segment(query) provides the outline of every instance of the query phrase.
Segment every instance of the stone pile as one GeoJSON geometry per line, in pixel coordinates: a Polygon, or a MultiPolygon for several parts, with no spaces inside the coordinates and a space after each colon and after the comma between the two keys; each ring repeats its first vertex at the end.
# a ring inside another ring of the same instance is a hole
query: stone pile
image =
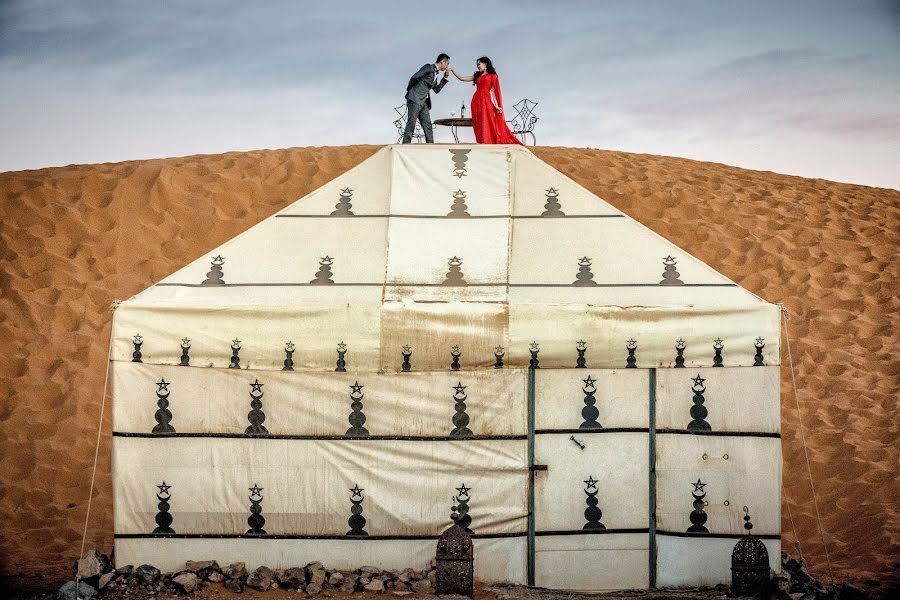
{"type": "Polygon", "coordinates": [[[770,594],[765,597],[780,600],[863,600],[870,597],[862,589],[852,584],[827,585],[813,578],[804,565],[782,551],[781,558],[781,573],[775,575],[770,583],[770,594]]]}
{"type": "MultiPolygon", "coordinates": [[[[151,598],[164,594],[191,595],[211,583],[222,583],[230,592],[241,593],[247,588],[258,591],[286,588],[305,592],[306,597],[313,597],[328,589],[349,593],[366,591],[380,594],[390,592],[395,596],[411,595],[416,592],[431,593],[435,586],[436,574],[434,561],[425,569],[384,570],[373,566],[366,566],[352,571],[327,569],[319,562],[310,563],[305,566],[274,570],[263,565],[249,572],[243,562],[231,564],[223,568],[215,561],[188,561],[183,569],[174,573],[163,573],[152,565],[126,566],[114,569],[108,557],[94,549],[73,565],[73,574],[79,579],[78,598],[88,600],[99,594],[98,598],[151,598]]],[[[75,581],[69,581],[58,590],[57,599],[62,600],[76,600],[75,581]]]]}

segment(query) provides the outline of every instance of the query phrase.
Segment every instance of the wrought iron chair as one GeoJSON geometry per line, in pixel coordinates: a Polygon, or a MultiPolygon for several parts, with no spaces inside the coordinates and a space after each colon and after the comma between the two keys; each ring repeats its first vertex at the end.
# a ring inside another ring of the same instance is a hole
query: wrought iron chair
{"type": "Polygon", "coordinates": [[[534,128],[538,118],[534,113],[534,109],[539,104],[526,98],[513,105],[516,112],[515,116],[507,122],[513,134],[520,138],[523,144],[527,143],[527,135],[531,135],[533,143],[536,146],[536,138],[534,132],[534,128]]]}
{"type": "MultiPolygon", "coordinates": [[[[404,104],[394,108],[395,112],[400,116],[392,123],[396,126],[398,133],[398,143],[402,142],[407,122],[408,115],[407,106],[408,105],[404,104]]],[[[420,123],[417,122],[414,130],[413,137],[416,141],[421,143],[425,137],[420,123]]]]}

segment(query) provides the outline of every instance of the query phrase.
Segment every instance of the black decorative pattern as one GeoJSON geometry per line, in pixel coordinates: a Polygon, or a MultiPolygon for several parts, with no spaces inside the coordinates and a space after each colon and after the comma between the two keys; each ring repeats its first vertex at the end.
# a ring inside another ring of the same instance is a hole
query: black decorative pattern
{"type": "Polygon", "coordinates": [[[451,349],[451,371],[458,371],[461,369],[461,365],[459,361],[461,354],[461,350],[458,345],[454,345],[451,349]]]}
{"type": "Polygon", "coordinates": [[[464,279],[464,275],[461,269],[462,259],[455,256],[448,259],[448,271],[442,284],[446,286],[463,286],[468,284],[464,279]]]}
{"type": "Polygon", "coordinates": [[[229,368],[232,369],[239,369],[240,365],[239,352],[241,348],[241,341],[236,338],[232,342],[231,346],[232,352],[229,368]]]}
{"type": "Polygon", "coordinates": [[[173,486],[167,485],[164,480],[161,485],[156,486],[159,490],[156,496],[158,501],[158,512],[155,518],[157,526],[152,532],[154,534],[175,534],[176,532],[171,526],[173,522],[173,516],[169,513],[170,507],[169,500],[172,498],[169,489],[173,486]]]}
{"type": "Polygon", "coordinates": [[[439,596],[456,594],[474,599],[474,559],[473,544],[470,536],[457,522],[459,517],[454,511],[451,515],[452,525],[442,533],[437,542],[435,561],[435,592],[439,596]]]}
{"type": "Polygon", "coordinates": [[[454,390],[453,398],[455,402],[455,413],[452,419],[454,429],[450,432],[449,437],[473,437],[473,433],[468,427],[470,420],[466,412],[466,406],[467,394],[464,392],[467,386],[463,386],[460,381],[456,386],[452,386],[454,390]]]}
{"type": "Polygon", "coordinates": [[[685,531],[689,533],[709,533],[709,530],[704,526],[708,517],[704,510],[706,504],[705,499],[706,494],[704,489],[707,484],[703,483],[699,478],[697,482],[693,484],[694,488],[692,492],[693,500],[693,510],[690,514],[690,520],[692,525],[685,531]]]}
{"type": "Polygon", "coordinates": [[[142,337],[139,333],[133,336],[133,344],[134,348],[132,356],[132,362],[142,363],[141,347],[143,342],[142,337]]]}
{"type": "Polygon", "coordinates": [[[693,398],[693,405],[689,411],[693,419],[687,426],[687,431],[711,431],[711,425],[705,421],[708,411],[704,404],[705,400],[704,396],[705,390],[704,379],[698,374],[693,380],[692,389],[694,393],[693,398]]]}
{"type": "Polygon", "coordinates": [[[412,354],[412,350],[411,346],[407,344],[403,346],[402,351],[403,361],[401,367],[401,372],[411,372],[411,364],[410,359],[412,354]]]}
{"type": "Polygon", "coordinates": [[[295,350],[294,344],[289,340],[285,345],[285,352],[286,356],[283,365],[282,371],[293,371],[293,362],[292,357],[295,350]]]}
{"type": "Polygon", "coordinates": [[[345,534],[348,536],[368,536],[368,534],[364,529],[366,521],[362,514],[363,510],[362,503],[364,499],[362,492],[365,490],[356,484],[350,489],[351,515],[348,520],[348,524],[351,529],[345,534]]]}
{"type": "Polygon", "coordinates": [[[718,338],[714,341],[713,345],[715,353],[713,363],[713,367],[724,367],[723,363],[722,352],[724,345],[723,341],[718,338]]]}
{"type": "Polygon", "coordinates": [[[561,206],[558,200],[558,190],[554,188],[546,189],[546,202],[544,206],[545,210],[541,215],[543,217],[564,217],[565,213],[561,210],[561,206]]]}
{"type": "Polygon", "coordinates": [[[190,366],[190,362],[189,351],[191,347],[191,342],[189,338],[186,337],[181,340],[180,346],[182,351],[180,359],[179,366],[190,366]]]}
{"type": "Polygon", "coordinates": [[[224,276],[222,265],[224,264],[225,258],[221,256],[212,257],[210,270],[206,275],[206,279],[200,284],[203,286],[220,286],[227,285],[223,278],[224,276]]]}
{"type": "Polygon", "coordinates": [[[504,365],[503,359],[505,355],[504,348],[499,345],[495,349],[494,353],[495,359],[494,369],[503,369],[504,365]]]}
{"type": "Polygon", "coordinates": [[[587,507],[584,511],[584,516],[586,520],[583,530],[606,530],[605,526],[600,520],[602,517],[602,512],[598,505],[599,503],[597,496],[598,493],[597,482],[591,475],[589,479],[584,481],[585,485],[584,491],[586,494],[586,503],[587,507]]]}
{"type": "Polygon", "coordinates": [[[333,274],[331,268],[331,267],[335,259],[327,255],[319,259],[319,268],[314,277],[310,282],[311,285],[331,285],[335,283],[332,279],[333,274]]]}
{"type": "Polygon", "coordinates": [[[364,397],[362,390],[363,386],[356,381],[350,386],[351,412],[348,417],[348,421],[352,426],[346,430],[345,435],[350,436],[361,437],[368,436],[369,432],[364,426],[366,419],[366,415],[362,412],[363,406],[362,401],[364,397]]]}
{"type": "Polygon", "coordinates": [[[539,344],[535,340],[530,344],[529,349],[531,356],[529,363],[529,368],[534,369],[540,368],[538,355],[540,350],[539,344]]]}
{"type": "Polygon", "coordinates": [[[341,190],[339,194],[339,200],[335,206],[335,210],[330,213],[330,216],[353,216],[351,199],[353,190],[349,187],[341,190]]]}
{"type": "Polygon", "coordinates": [[[629,339],[626,343],[626,347],[628,354],[626,361],[626,368],[636,368],[636,358],[635,354],[637,347],[637,342],[633,339],[629,339]]]}
{"type": "Polygon", "coordinates": [[[579,267],[579,271],[576,276],[576,279],[572,285],[579,286],[595,286],[598,284],[593,279],[593,274],[591,270],[592,259],[588,257],[581,257],[578,263],[579,267]]]}
{"type": "Polygon", "coordinates": [[[264,535],[268,533],[262,528],[265,524],[265,519],[262,514],[262,509],[261,504],[263,497],[261,493],[264,488],[259,487],[255,482],[253,487],[248,489],[250,493],[249,499],[251,503],[250,510],[250,515],[246,521],[250,527],[245,534],[264,535]]]}
{"type": "Polygon", "coordinates": [[[347,352],[347,345],[342,341],[338,343],[336,350],[338,356],[336,364],[335,372],[346,372],[346,363],[345,356],[347,352]]]}
{"type": "Polygon", "coordinates": [[[266,418],[265,414],[262,410],[262,398],[264,394],[261,389],[264,385],[256,379],[251,385],[250,395],[251,399],[251,410],[248,414],[248,420],[250,424],[245,430],[245,434],[268,434],[268,430],[263,424],[266,418]]]}
{"type": "Polygon", "coordinates": [[[449,217],[463,218],[472,216],[467,212],[466,197],[466,192],[461,189],[453,192],[453,201],[450,212],[446,215],[449,217]]]}
{"type": "Polygon", "coordinates": [[[155,413],[155,419],[157,423],[152,430],[153,434],[174,433],[177,431],[170,424],[173,416],[168,408],[169,404],[168,398],[170,393],[168,389],[169,383],[162,379],[156,384],[158,388],[156,392],[158,409],[155,413]]]}
{"type": "Polygon", "coordinates": [[[578,353],[578,357],[576,361],[576,368],[586,368],[586,362],[585,353],[587,348],[587,344],[583,340],[579,340],[576,344],[576,349],[578,353]]]}
{"type": "Polygon", "coordinates": [[[584,396],[583,400],[585,405],[582,409],[581,414],[585,421],[580,425],[579,429],[602,429],[601,424],[596,420],[599,416],[599,411],[596,406],[596,380],[589,375],[586,379],[582,380],[584,384],[582,389],[584,396]]]}
{"type": "Polygon", "coordinates": [[[754,358],[754,362],[753,366],[764,366],[764,362],[763,349],[765,347],[764,338],[760,337],[755,340],[755,344],[754,344],[756,351],[754,358]]]}
{"type": "Polygon", "coordinates": [[[453,175],[460,178],[467,176],[466,164],[470,150],[471,149],[449,149],[454,166],[453,175]]]}
{"type": "Polygon", "coordinates": [[[663,259],[664,269],[662,276],[664,278],[660,281],[660,285],[684,285],[683,281],[679,279],[680,273],[676,270],[677,264],[677,259],[671,256],[668,256],[663,259]]]}
{"type": "Polygon", "coordinates": [[[453,497],[454,505],[451,510],[458,515],[455,522],[468,534],[471,535],[474,533],[470,527],[473,518],[469,514],[469,508],[470,494],[471,488],[466,487],[464,483],[457,489],[457,495],[453,497]]]}
{"type": "Polygon", "coordinates": [[[685,368],[684,366],[685,360],[683,354],[686,347],[685,341],[682,339],[678,339],[675,346],[677,355],[675,359],[675,368],[685,368]]]}

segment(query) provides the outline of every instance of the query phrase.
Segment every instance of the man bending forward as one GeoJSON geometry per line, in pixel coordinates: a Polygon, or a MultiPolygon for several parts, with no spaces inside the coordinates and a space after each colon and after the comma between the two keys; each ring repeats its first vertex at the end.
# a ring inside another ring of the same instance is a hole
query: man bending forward
{"type": "Polygon", "coordinates": [[[432,123],[430,116],[431,103],[430,92],[439,93],[448,80],[450,58],[446,53],[440,53],[434,64],[425,64],[410,78],[407,88],[406,96],[408,113],[406,127],[403,138],[403,144],[411,142],[417,120],[421,124],[427,143],[434,143],[432,123]],[[437,72],[443,71],[443,77],[438,83],[437,72]]]}

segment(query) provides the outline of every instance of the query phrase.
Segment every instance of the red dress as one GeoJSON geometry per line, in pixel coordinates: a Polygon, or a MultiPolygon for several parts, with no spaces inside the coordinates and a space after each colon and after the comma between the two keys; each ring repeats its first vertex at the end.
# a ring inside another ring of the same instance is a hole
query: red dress
{"type": "Polygon", "coordinates": [[[476,84],[476,91],[473,96],[470,104],[474,134],[477,144],[522,144],[509,129],[504,118],[504,113],[497,113],[491,100],[490,91],[493,87],[495,100],[502,107],[502,97],[497,74],[484,74],[478,77],[476,84]]]}

